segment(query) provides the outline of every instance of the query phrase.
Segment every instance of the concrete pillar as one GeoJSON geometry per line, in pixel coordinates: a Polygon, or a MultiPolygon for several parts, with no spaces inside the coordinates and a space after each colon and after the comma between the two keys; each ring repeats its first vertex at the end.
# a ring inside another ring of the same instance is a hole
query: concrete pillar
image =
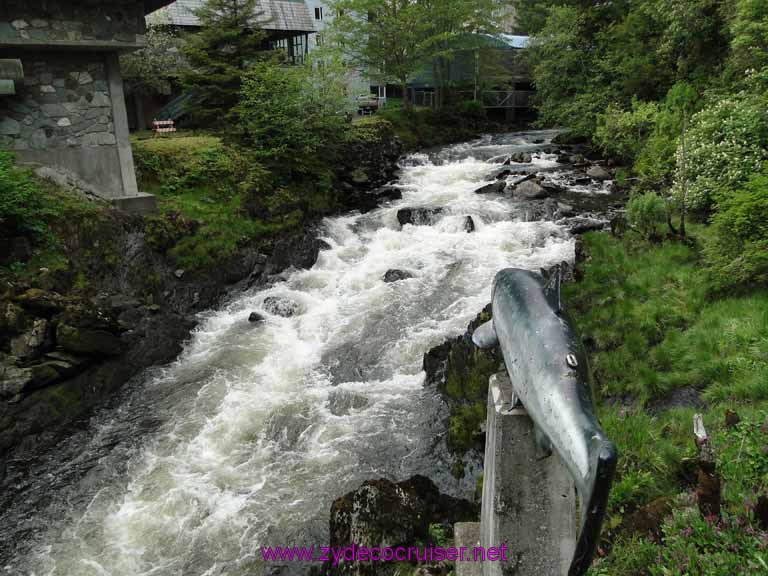
{"type": "Polygon", "coordinates": [[[139,192],[137,183],[134,163],[131,146],[123,83],[119,61],[119,56],[117,52],[107,52],[105,56],[107,75],[113,115],[113,122],[118,154],[120,175],[122,181],[123,195],[112,199],[114,206],[127,211],[142,213],[150,213],[157,209],[154,196],[139,192]]]}
{"type": "Polygon", "coordinates": [[[556,454],[545,456],[536,442],[533,422],[522,407],[516,406],[511,384],[505,372],[491,377],[489,391],[480,536],[481,545],[486,548],[505,545],[507,562],[483,562],[483,576],[501,576],[506,573],[521,576],[566,576],[575,550],[577,526],[575,488],[568,472],[556,454]]]}
{"type": "Polygon", "coordinates": [[[118,151],[124,196],[138,196],[138,189],[129,134],[128,119],[122,78],[120,70],[119,57],[118,52],[109,52],[105,55],[110,97],[112,106],[114,129],[118,151]]]}

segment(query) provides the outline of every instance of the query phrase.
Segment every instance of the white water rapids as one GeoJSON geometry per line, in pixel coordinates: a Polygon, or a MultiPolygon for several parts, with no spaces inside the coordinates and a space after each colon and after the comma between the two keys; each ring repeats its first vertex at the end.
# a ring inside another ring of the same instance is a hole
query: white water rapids
{"type": "MultiPolygon", "coordinates": [[[[492,168],[487,159],[498,154],[535,149],[530,140],[552,134],[530,133],[482,140],[411,159],[403,168],[400,183],[404,197],[365,215],[353,214],[326,220],[322,236],[330,245],[311,270],[288,272],[272,287],[242,293],[220,309],[205,314],[181,356],[170,366],[149,372],[124,403],[99,413],[69,459],[85,471],[71,484],[56,481],[61,469],[51,469],[40,480],[56,486],[55,493],[36,506],[27,542],[0,569],[0,573],[42,576],[237,576],[263,573],[260,546],[327,544],[328,511],[333,500],[370,478],[403,479],[417,472],[432,477],[444,489],[468,495],[467,485],[458,485],[449,475],[450,462],[444,450],[445,410],[434,391],[423,387],[422,354],[449,338],[460,334],[489,300],[492,280],[498,270],[512,265],[536,270],[573,258],[573,242],[568,233],[553,223],[522,221],[511,197],[474,194],[492,168]],[[260,326],[246,320],[270,296],[286,296],[300,304],[301,313],[291,318],[271,316],[260,326]],[[396,210],[406,207],[443,207],[447,212],[432,225],[399,227],[396,210]],[[383,274],[393,268],[409,271],[415,278],[384,284],[383,274]],[[467,214],[474,219],[477,230],[469,234],[462,227],[467,214]]],[[[553,167],[553,157],[537,155],[534,165],[553,167]]]]}

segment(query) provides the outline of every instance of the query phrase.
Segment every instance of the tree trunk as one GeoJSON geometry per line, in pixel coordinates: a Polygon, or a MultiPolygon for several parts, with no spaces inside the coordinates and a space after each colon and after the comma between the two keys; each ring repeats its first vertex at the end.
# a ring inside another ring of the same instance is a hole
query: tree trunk
{"type": "Polygon", "coordinates": [[[409,90],[408,85],[406,79],[401,79],[400,83],[401,85],[403,100],[403,105],[406,111],[412,110],[412,104],[409,90]]]}

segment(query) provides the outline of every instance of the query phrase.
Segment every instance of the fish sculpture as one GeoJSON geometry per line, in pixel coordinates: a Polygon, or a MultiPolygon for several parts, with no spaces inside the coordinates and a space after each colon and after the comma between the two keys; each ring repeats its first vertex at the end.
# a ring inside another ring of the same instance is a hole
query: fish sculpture
{"type": "Polygon", "coordinates": [[[503,269],[495,278],[492,297],[492,320],[478,328],[472,336],[477,347],[488,348],[499,345],[511,380],[515,396],[522,404],[535,425],[537,438],[544,451],[553,451],[560,457],[573,478],[579,498],[581,517],[577,546],[567,575],[580,576],[587,571],[596,550],[617,460],[616,446],[607,439],[597,420],[588,366],[583,348],[562,308],[560,300],[561,268],[556,266],[554,272],[540,274],[520,269],[503,269]]]}

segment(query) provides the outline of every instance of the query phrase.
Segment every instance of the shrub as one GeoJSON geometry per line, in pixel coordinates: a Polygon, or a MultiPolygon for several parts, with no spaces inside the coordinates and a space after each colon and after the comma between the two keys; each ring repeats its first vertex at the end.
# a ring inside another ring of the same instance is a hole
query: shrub
{"type": "Polygon", "coordinates": [[[635,157],[654,128],[659,109],[657,104],[653,102],[641,102],[633,99],[631,111],[626,111],[614,104],[609,105],[604,112],[598,115],[594,141],[604,153],[621,160],[629,160],[635,157]]]}
{"type": "Polygon", "coordinates": [[[761,164],[766,158],[768,146],[768,102],[763,96],[745,93],[719,99],[694,116],[691,121],[691,127],[686,136],[686,153],[684,159],[682,145],[678,148],[675,190],[678,195],[683,194],[685,179],[688,185],[686,202],[691,211],[706,212],[710,210],[717,196],[739,187],[755,172],[759,171],[761,164]]]}
{"type": "Polygon", "coordinates": [[[138,176],[141,186],[151,188],[156,187],[158,193],[165,195],[173,195],[195,187],[205,187],[218,194],[226,196],[236,190],[247,169],[251,169],[235,148],[224,145],[219,138],[212,136],[187,136],[175,138],[160,138],[148,140],[137,140],[133,142],[134,157],[138,176]]]}
{"type": "Polygon", "coordinates": [[[729,194],[721,194],[717,203],[717,209],[712,221],[715,233],[705,247],[705,256],[712,281],[715,289],[723,289],[746,284],[768,284],[768,164],[760,174],[754,175],[741,189],[729,194]]]}
{"type": "Polygon", "coordinates": [[[30,237],[35,241],[41,240],[47,231],[47,225],[42,213],[42,192],[37,183],[28,172],[15,167],[12,154],[0,151],[0,237],[10,238],[21,235],[30,237]]]}
{"type": "Polygon", "coordinates": [[[658,240],[660,236],[659,231],[659,225],[664,222],[666,211],[666,205],[664,200],[654,192],[646,192],[648,193],[634,195],[627,204],[627,221],[632,226],[647,240],[652,241],[658,240]]]}

